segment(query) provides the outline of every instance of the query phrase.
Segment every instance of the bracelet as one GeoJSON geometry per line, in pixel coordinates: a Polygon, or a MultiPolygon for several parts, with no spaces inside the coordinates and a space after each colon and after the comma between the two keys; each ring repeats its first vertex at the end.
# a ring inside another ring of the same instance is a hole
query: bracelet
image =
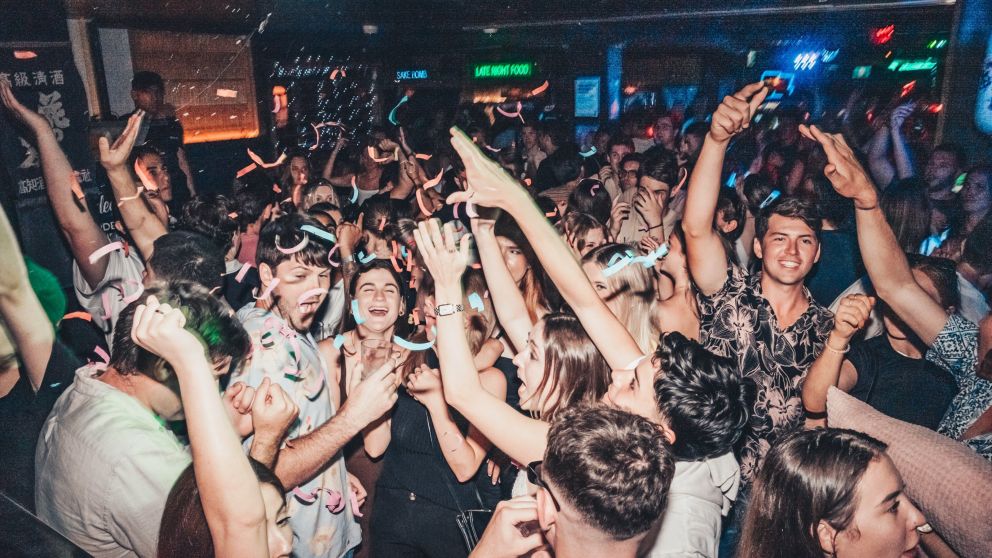
{"type": "Polygon", "coordinates": [[[840,354],[846,354],[850,349],[850,344],[847,345],[843,350],[837,349],[830,345],[828,340],[824,342],[825,348],[840,354]]]}
{"type": "Polygon", "coordinates": [[[880,206],[878,204],[868,207],[860,207],[855,204],[855,209],[858,210],[867,211],[876,209],[880,206]]]}
{"type": "Polygon", "coordinates": [[[639,232],[647,232],[654,229],[663,227],[663,223],[659,223],[658,225],[650,227],[638,229],[639,232]]]}
{"type": "Polygon", "coordinates": [[[810,410],[804,406],[803,408],[806,418],[816,420],[825,419],[829,416],[826,410],[817,412],[810,410]]]}

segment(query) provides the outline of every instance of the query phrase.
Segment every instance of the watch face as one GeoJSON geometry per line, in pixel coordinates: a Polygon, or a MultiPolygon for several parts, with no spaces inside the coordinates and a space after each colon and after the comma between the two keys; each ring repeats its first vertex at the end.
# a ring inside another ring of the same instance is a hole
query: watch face
{"type": "Polygon", "coordinates": [[[449,304],[443,304],[438,306],[435,310],[437,316],[445,316],[453,314],[461,310],[462,309],[461,305],[449,304]]]}

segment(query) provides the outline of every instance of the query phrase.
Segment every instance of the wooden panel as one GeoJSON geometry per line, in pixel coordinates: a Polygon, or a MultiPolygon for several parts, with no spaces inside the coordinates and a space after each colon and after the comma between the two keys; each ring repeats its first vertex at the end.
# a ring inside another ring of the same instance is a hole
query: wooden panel
{"type": "Polygon", "coordinates": [[[130,42],[134,71],[147,70],[157,72],[163,77],[166,87],[166,103],[176,107],[176,114],[184,127],[186,143],[252,138],[260,134],[250,45],[245,37],[224,35],[200,35],[187,33],[130,31],[130,42]]]}

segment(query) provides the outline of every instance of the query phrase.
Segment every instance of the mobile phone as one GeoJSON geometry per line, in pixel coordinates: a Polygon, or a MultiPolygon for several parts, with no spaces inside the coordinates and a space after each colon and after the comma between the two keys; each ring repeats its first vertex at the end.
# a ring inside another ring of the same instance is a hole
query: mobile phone
{"type": "Polygon", "coordinates": [[[770,92],[767,98],[768,100],[777,99],[791,94],[794,89],[794,82],[795,74],[770,70],[762,73],[761,78],[765,85],[770,88],[770,92]]]}
{"type": "Polygon", "coordinates": [[[963,188],[967,179],[968,173],[961,173],[956,179],[952,188],[951,192],[956,194],[960,192],[963,188]]]}

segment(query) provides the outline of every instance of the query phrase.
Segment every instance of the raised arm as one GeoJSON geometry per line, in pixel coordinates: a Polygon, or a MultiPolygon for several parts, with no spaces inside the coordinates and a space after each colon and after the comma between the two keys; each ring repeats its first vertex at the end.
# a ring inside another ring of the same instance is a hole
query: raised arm
{"type": "Polygon", "coordinates": [[[526,236],[545,269],[611,367],[621,369],[643,354],[624,325],[620,323],[597,294],[567,245],[524,189],[495,163],[486,157],[461,131],[454,130],[452,142],[465,164],[468,175],[468,190],[450,195],[448,202],[471,200],[480,205],[499,208],[510,213],[526,236]]]}
{"type": "Polygon", "coordinates": [[[913,112],[916,108],[915,102],[902,105],[896,108],[891,115],[890,124],[890,130],[892,142],[892,155],[895,163],[896,177],[899,179],[904,179],[912,177],[916,174],[908,144],[902,133],[902,127],[905,121],[913,112]]]}
{"type": "Polygon", "coordinates": [[[928,346],[932,344],[948,320],[948,314],[915,281],[906,257],[884,215],[879,207],[877,191],[852,151],[839,134],[827,134],[815,127],[800,126],[800,131],[806,136],[819,142],[823,147],[829,161],[824,170],[825,174],[839,194],[853,200],[855,205],[858,239],[866,269],[877,294],[916,334],[928,346]]]}
{"type": "Polygon", "coordinates": [[[851,339],[856,332],[863,328],[869,317],[875,302],[874,298],[859,294],[849,295],[842,300],[835,315],[834,327],[821,353],[814,362],[803,384],[802,393],[802,401],[807,413],[807,427],[827,426],[825,417],[828,389],[834,385],[847,393],[857,384],[858,373],[852,364],[843,356],[848,352],[851,339]],[[823,417],[814,417],[821,413],[823,417]]]}
{"type": "Polygon", "coordinates": [[[876,130],[868,144],[867,155],[868,168],[876,183],[882,185],[883,189],[887,187],[894,181],[896,174],[895,168],[890,160],[891,140],[892,136],[889,130],[888,124],[883,124],[876,130]]]}
{"type": "Polygon", "coordinates": [[[331,152],[329,157],[322,170],[322,177],[336,186],[345,186],[351,184],[334,184],[333,174],[337,159],[343,147],[347,144],[347,140],[341,135],[336,142],[331,152]]]}
{"type": "MultiPolygon", "coordinates": [[[[463,437],[450,412],[450,408],[444,398],[440,372],[423,365],[407,378],[407,387],[413,397],[423,404],[429,411],[436,438],[435,442],[459,482],[467,482],[475,476],[492,445],[477,427],[470,426],[468,435],[463,437]]],[[[505,399],[506,383],[503,374],[493,368],[480,373],[480,380],[484,390],[498,399],[505,399]]]]}
{"type": "Polygon", "coordinates": [[[502,330],[506,333],[515,351],[520,352],[526,345],[528,336],[534,324],[531,322],[524,298],[506,266],[500,247],[494,233],[494,220],[476,218],[471,220],[471,224],[483,271],[497,317],[502,330]]]}
{"type": "Polygon", "coordinates": [[[193,334],[184,329],[185,318],[181,310],[159,302],[153,295],[135,311],[131,336],[139,346],[166,359],[176,372],[179,382],[191,445],[194,471],[202,505],[217,556],[241,556],[262,558],[268,555],[266,516],[264,504],[258,482],[223,407],[203,346],[193,334]]]}
{"type": "Polygon", "coordinates": [[[682,226],[685,234],[689,269],[694,280],[701,293],[711,295],[720,290],[727,280],[727,260],[722,241],[713,226],[725,155],[730,138],[748,126],[756,110],[764,100],[768,90],[761,81],[749,85],[731,96],[727,96],[712,116],[711,128],[707,134],[697,162],[691,175],[682,226]]]}
{"type": "Polygon", "coordinates": [[[138,110],[129,119],[127,125],[121,135],[112,145],[106,137],[99,138],[100,161],[108,176],[122,219],[137,247],[146,260],[151,257],[155,240],[167,232],[166,227],[152,210],[136,186],[132,176],[132,172],[128,167],[128,161],[139,131],[145,112],[138,110]]]}
{"type": "Polygon", "coordinates": [[[107,265],[107,258],[101,258],[92,263],[87,259],[90,254],[110,242],[89,212],[84,198],[76,198],[72,190],[76,180],[74,172],[46,118],[23,106],[13,94],[9,82],[0,79],[0,100],[10,113],[31,131],[37,143],[48,197],[59,226],[68,242],[73,256],[83,276],[89,285],[95,286],[103,279],[107,265]]]}
{"type": "MultiPolygon", "coordinates": [[[[464,326],[464,315],[459,312],[437,318],[437,347],[445,399],[498,448],[519,463],[528,463],[542,458],[547,440],[548,424],[525,416],[508,405],[503,398],[498,398],[484,389],[474,364],[464,326]]],[[[461,278],[469,258],[469,234],[463,237],[460,246],[455,246],[453,227],[448,223],[443,234],[436,220],[432,219],[421,223],[415,233],[418,248],[435,282],[437,304],[462,304],[463,296],[461,278]]]]}
{"type": "Polygon", "coordinates": [[[27,376],[33,390],[37,392],[41,386],[52,350],[54,339],[54,331],[40,303],[29,282],[27,270],[16,237],[4,211],[0,208],[0,259],[3,263],[0,267],[0,316],[10,332],[17,352],[24,363],[27,376]]]}

